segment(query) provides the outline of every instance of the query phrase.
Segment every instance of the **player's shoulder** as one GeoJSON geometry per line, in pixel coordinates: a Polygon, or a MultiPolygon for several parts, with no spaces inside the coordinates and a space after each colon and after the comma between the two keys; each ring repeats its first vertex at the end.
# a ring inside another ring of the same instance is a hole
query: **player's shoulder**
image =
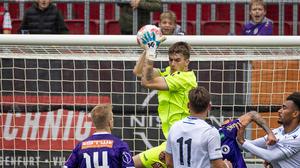
{"type": "Polygon", "coordinates": [[[283,126],[281,126],[279,127],[272,130],[272,131],[274,134],[275,135],[282,135],[284,133],[284,129],[283,126]]]}

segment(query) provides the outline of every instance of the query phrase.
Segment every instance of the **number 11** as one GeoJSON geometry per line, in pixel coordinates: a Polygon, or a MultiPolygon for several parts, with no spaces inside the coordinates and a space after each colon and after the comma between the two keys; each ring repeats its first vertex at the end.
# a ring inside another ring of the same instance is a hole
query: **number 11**
{"type": "Polygon", "coordinates": [[[190,138],[186,140],[185,141],[184,140],[182,136],[181,138],[177,139],[177,141],[179,144],[179,151],[180,161],[180,165],[184,165],[183,151],[183,141],[184,141],[184,145],[185,143],[187,146],[187,166],[190,167],[191,167],[191,147],[192,139],[190,138]]]}

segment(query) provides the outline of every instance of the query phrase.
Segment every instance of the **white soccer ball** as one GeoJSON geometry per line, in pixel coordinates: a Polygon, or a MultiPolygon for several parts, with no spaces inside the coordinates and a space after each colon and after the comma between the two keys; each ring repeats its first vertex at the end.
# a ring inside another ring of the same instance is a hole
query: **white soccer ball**
{"type": "Polygon", "coordinates": [[[137,43],[141,46],[143,43],[142,38],[143,38],[145,33],[148,32],[150,33],[151,36],[153,31],[154,32],[156,36],[156,40],[160,38],[162,36],[162,32],[161,32],[160,28],[156,27],[158,26],[152,25],[146,25],[144,26],[138,31],[137,36],[137,43]]]}

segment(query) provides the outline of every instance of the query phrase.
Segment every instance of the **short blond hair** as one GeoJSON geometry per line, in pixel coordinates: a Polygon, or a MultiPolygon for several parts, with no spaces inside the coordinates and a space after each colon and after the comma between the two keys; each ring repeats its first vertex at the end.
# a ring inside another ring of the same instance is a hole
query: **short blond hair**
{"type": "Polygon", "coordinates": [[[265,0],[251,0],[249,6],[251,11],[253,5],[262,5],[266,11],[266,5],[264,1],[265,0]]]}
{"type": "Polygon", "coordinates": [[[167,11],[160,14],[160,22],[164,19],[168,19],[175,23],[176,23],[177,18],[175,13],[171,11],[167,11]]]}
{"type": "Polygon", "coordinates": [[[95,106],[91,111],[91,117],[94,124],[97,130],[98,129],[104,129],[108,127],[109,127],[109,123],[113,116],[112,110],[112,106],[109,104],[102,104],[95,106]]]}

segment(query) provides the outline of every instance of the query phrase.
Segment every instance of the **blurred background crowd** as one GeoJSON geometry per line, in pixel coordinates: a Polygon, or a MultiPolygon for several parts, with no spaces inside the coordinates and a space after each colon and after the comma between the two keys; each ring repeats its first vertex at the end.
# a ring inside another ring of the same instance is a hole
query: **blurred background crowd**
{"type": "Polygon", "coordinates": [[[298,35],[300,27],[298,22],[299,14],[299,7],[298,2],[279,1],[266,1],[258,0],[240,1],[214,1],[212,0],[189,2],[173,0],[93,0],[89,1],[81,0],[41,0],[11,1],[5,0],[0,3],[0,18],[1,30],[3,33],[24,34],[125,34],[136,34],[137,30],[144,25],[149,24],[154,24],[161,27],[164,34],[171,35],[253,35],[298,35]],[[254,31],[249,34],[245,29],[245,25],[251,22],[255,25],[258,23],[268,23],[267,26],[271,27],[271,31],[262,33],[254,31]],[[252,2],[263,4],[262,9],[252,8],[252,2]]]}

